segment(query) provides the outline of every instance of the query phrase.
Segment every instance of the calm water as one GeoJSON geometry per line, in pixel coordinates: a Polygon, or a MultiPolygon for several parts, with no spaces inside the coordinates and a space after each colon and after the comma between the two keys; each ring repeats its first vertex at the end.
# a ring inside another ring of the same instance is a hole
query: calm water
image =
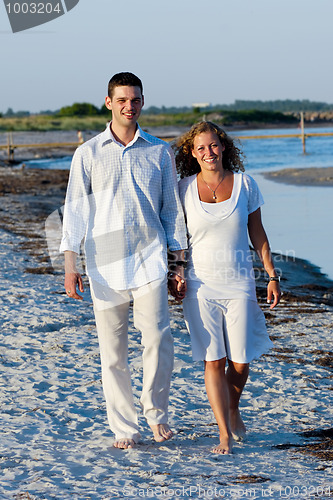
{"type": "MultiPolygon", "coordinates": [[[[329,137],[310,137],[306,139],[306,154],[304,155],[302,151],[302,143],[300,138],[266,139],[260,139],[242,140],[242,136],[270,135],[289,134],[300,134],[300,129],[284,129],[278,130],[266,130],[246,131],[237,133],[237,136],[240,140],[247,159],[246,169],[249,170],[255,169],[264,171],[290,167],[294,168],[303,167],[322,167],[333,166],[333,136],[329,137]]],[[[305,132],[312,133],[328,132],[333,133],[333,128],[307,128],[305,132]]]]}
{"type": "MultiPolygon", "coordinates": [[[[264,223],[270,242],[273,251],[292,257],[293,255],[308,260],[319,267],[324,274],[333,280],[333,263],[332,259],[333,237],[333,225],[332,221],[333,207],[333,187],[293,186],[266,180],[261,174],[261,172],[290,168],[333,167],[333,136],[331,137],[311,137],[306,139],[306,154],[302,154],[302,143],[300,138],[249,140],[241,141],[247,160],[246,171],[256,179],[266,202],[262,209],[262,214],[264,223]]],[[[264,135],[294,133],[300,133],[296,130],[272,130],[244,132],[237,135],[241,139],[241,135],[264,135]]],[[[333,128],[307,129],[307,132],[333,132],[333,128]]]]}
{"type": "MultiPolygon", "coordinates": [[[[289,167],[294,168],[329,167],[333,166],[333,137],[311,137],[306,140],[306,148],[307,154],[302,154],[302,144],[300,138],[243,140],[241,136],[284,134],[299,134],[299,129],[277,129],[237,132],[246,156],[246,171],[256,179],[265,199],[265,204],[262,210],[264,223],[273,251],[305,259],[320,267],[323,272],[333,279],[333,263],[332,259],[333,237],[332,215],[333,211],[333,187],[307,187],[287,185],[266,180],[260,173],[289,167]]],[[[52,160],[39,160],[26,162],[27,167],[69,169],[71,158],[67,157],[62,159],[52,160]]],[[[306,132],[333,132],[333,128],[307,128],[306,132]]]]}
{"type": "MultiPolygon", "coordinates": [[[[240,139],[246,158],[246,168],[248,171],[253,170],[270,170],[289,167],[308,167],[315,166],[320,167],[333,166],[333,137],[311,137],[306,140],[306,150],[307,154],[303,156],[301,139],[297,138],[279,139],[260,139],[242,140],[242,136],[270,135],[289,134],[297,134],[301,130],[296,129],[280,129],[268,130],[240,131],[230,134],[240,139]]],[[[25,162],[27,167],[38,168],[70,169],[71,156],[62,158],[47,160],[40,159],[25,162]]],[[[329,128],[307,128],[305,132],[329,132],[333,133],[333,127],[329,128]]]]}
{"type": "Polygon", "coordinates": [[[319,267],[324,274],[333,280],[333,263],[332,259],[333,235],[332,215],[333,211],[333,187],[323,187],[293,186],[266,180],[261,174],[257,173],[253,176],[256,180],[264,197],[265,203],[262,209],[262,216],[265,228],[269,238],[272,250],[291,257],[295,256],[309,261],[319,267]]]}

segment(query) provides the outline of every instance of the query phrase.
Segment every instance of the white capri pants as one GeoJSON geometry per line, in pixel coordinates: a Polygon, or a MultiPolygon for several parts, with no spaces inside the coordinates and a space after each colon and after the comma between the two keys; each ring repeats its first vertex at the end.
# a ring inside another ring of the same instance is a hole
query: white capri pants
{"type": "Polygon", "coordinates": [[[201,360],[212,361],[225,358],[237,363],[248,363],[260,356],[273,346],[267,332],[264,315],[256,301],[247,299],[219,299],[185,298],[183,302],[183,308],[186,325],[191,337],[192,353],[193,361],[201,360]]]}
{"type": "Polygon", "coordinates": [[[109,425],[117,440],[124,438],[131,438],[137,443],[141,437],[138,428],[138,419],[132,392],[130,372],[128,364],[128,322],[130,302],[133,299],[133,314],[135,327],[141,331],[142,336],[141,343],[143,347],[143,385],[141,403],[144,414],[149,424],[167,423],[168,417],[168,404],[170,383],[173,367],[173,339],[170,328],[168,304],[168,295],[166,277],[138,288],[126,291],[116,291],[90,280],[91,294],[93,299],[95,316],[100,349],[103,389],[107,406],[107,412],[109,425]]]}

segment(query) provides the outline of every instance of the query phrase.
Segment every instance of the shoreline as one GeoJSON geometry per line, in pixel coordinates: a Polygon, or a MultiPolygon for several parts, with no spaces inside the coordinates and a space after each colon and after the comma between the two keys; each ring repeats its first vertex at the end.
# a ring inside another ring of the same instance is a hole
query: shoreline
{"type": "Polygon", "coordinates": [[[333,167],[312,167],[310,168],[288,168],[270,172],[262,172],[262,174],[266,179],[290,185],[307,186],[315,187],[316,186],[322,186],[333,187],[333,167]]]}

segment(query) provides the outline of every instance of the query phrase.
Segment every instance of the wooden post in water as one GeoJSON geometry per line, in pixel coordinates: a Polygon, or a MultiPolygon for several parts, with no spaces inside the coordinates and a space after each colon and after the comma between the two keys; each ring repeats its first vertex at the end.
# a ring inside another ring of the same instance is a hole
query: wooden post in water
{"type": "Polygon", "coordinates": [[[301,135],[303,151],[303,154],[306,154],[306,141],[304,127],[304,112],[302,112],[300,113],[301,117],[301,135]]]}
{"type": "Polygon", "coordinates": [[[14,160],[14,149],[12,146],[12,132],[8,132],[7,135],[7,144],[8,160],[10,161],[14,160]]]}
{"type": "Polygon", "coordinates": [[[78,138],[78,140],[80,144],[83,144],[84,140],[82,132],[80,130],[77,132],[78,138]]]}

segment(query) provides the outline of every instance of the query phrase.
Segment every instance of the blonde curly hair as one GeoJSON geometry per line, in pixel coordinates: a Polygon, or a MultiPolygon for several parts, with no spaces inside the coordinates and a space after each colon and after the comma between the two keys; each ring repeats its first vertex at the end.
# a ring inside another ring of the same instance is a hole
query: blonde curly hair
{"type": "Polygon", "coordinates": [[[190,130],[179,138],[174,146],[175,152],[177,171],[181,178],[190,176],[196,173],[199,173],[201,169],[196,159],[192,156],[192,152],[194,145],[194,140],[197,135],[206,132],[212,132],[217,135],[221,143],[226,148],[223,152],[223,167],[224,169],[236,172],[245,170],[244,163],[245,155],[237,145],[236,147],[234,140],[222,129],[217,125],[208,121],[202,121],[192,126],[190,130]]]}

